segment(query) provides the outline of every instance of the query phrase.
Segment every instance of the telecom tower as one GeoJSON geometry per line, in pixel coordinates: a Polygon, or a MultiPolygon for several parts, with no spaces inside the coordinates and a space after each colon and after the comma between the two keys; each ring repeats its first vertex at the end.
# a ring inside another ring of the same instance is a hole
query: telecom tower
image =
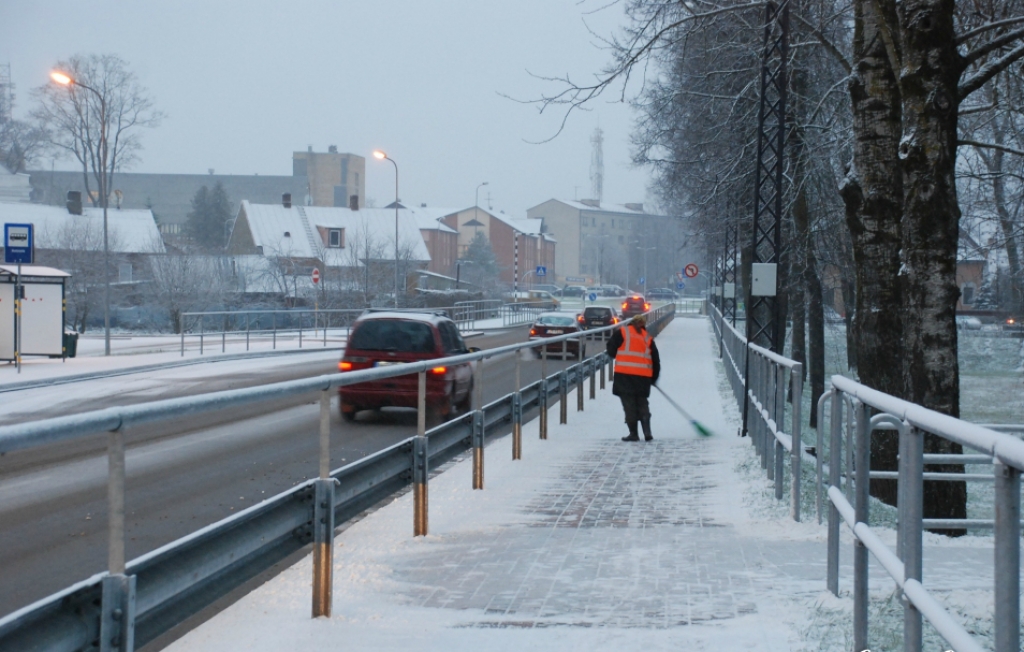
{"type": "Polygon", "coordinates": [[[11,78],[10,63],[6,64],[0,64],[0,123],[7,122],[13,118],[12,113],[13,102],[14,96],[11,78]]]}
{"type": "Polygon", "coordinates": [[[604,172],[603,159],[603,130],[598,126],[595,129],[591,138],[592,148],[592,157],[590,169],[590,178],[591,182],[592,198],[599,202],[602,200],[603,188],[603,176],[604,172]]]}

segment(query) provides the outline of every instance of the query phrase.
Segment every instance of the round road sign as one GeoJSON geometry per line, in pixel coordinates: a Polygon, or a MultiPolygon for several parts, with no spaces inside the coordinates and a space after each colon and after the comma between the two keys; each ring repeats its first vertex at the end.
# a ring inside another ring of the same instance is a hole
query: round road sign
{"type": "Polygon", "coordinates": [[[318,269],[314,268],[311,273],[311,279],[314,284],[318,284],[318,283],[320,279],[320,273],[318,269]]]}
{"type": "Polygon", "coordinates": [[[699,272],[698,265],[691,263],[685,266],[684,271],[685,275],[689,278],[693,278],[697,276],[699,272]]]}

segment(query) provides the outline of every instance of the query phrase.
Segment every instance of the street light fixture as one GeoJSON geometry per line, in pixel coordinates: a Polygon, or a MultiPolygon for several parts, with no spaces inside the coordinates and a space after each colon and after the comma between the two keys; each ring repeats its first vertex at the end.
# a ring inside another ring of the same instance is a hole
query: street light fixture
{"type": "Polygon", "coordinates": [[[394,300],[395,308],[398,309],[399,274],[399,180],[397,163],[384,152],[376,149],[373,153],[374,158],[381,160],[388,160],[394,165],[395,171],[395,268],[394,291],[394,300]]]}
{"type": "Polygon", "coordinates": [[[110,319],[110,274],[108,224],[108,212],[109,196],[107,169],[108,155],[107,132],[107,109],[105,97],[95,89],[74,79],[70,76],[60,71],[52,71],[50,77],[56,83],[70,88],[77,86],[92,92],[100,101],[100,135],[98,144],[100,159],[99,191],[102,200],[103,216],[104,288],[104,356],[111,356],[110,319]]]}

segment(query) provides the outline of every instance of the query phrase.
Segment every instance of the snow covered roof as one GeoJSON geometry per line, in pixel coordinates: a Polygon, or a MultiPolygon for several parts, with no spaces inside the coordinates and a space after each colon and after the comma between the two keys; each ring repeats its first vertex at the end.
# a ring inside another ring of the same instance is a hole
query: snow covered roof
{"type": "MultiPolygon", "coordinates": [[[[21,275],[24,277],[51,277],[55,278],[66,277],[70,277],[70,274],[61,270],[51,267],[35,265],[21,265],[21,275]]],[[[18,265],[0,265],[0,274],[4,274],[14,276],[18,275],[18,265]]]]}
{"type": "MultiPolygon", "coordinates": [[[[103,208],[85,208],[82,215],[72,215],[63,207],[37,204],[0,202],[0,222],[30,223],[35,225],[36,248],[44,249],[66,250],[71,249],[102,250],[103,208]]],[[[110,251],[117,253],[163,253],[165,248],[152,212],[148,209],[123,209],[109,208],[108,213],[108,234],[110,251]]]]}
{"type": "Polygon", "coordinates": [[[500,212],[496,213],[491,210],[481,209],[479,210],[514,229],[520,233],[530,235],[541,235],[547,240],[554,241],[554,238],[547,234],[542,234],[543,219],[539,218],[512,217],[500,212]]]}
{"type": "Polygon", "coordinates": [[[577,200],[563,200],[557,199],[555,200],[579,210],[594,212],[601,212],[640,215],[648,214],[641,210],[636,210],[625,205],[621,204],[601,203],[596,207],[577,200]]]}
{"type": "MultiPolygon", "coordinates": [[[[296,206],[286,208],[280,204],[253,204],[244,199],[239,210],[246,216],[254,245],[263,249],[264,255],[286,256],[296,258],[323,259],[328,266],[357,266],[359,255],[354,255],[350,247],[360,242],[370,241],[377,244],[381,251],[381,255],[369,257],[394,259],[395,225],[396,210],[392,209],[367,208],[356,211],[343,207],[296,206]],[[317,227],[325,229],[344,229],[346,246],[342,248],[326,248],[317,227]]],[[[430,256],[420,232],[420,219],[416,214],[416,209],[399,209],[398,215],[399,245],[413,261],[430,261],[430,256]]]]}
{"type": "Polygon", "coordinates": [[[29,202],[31,193],[30,175],[21,173],[13,173],[0,163],[0,202],[29,202]]]}

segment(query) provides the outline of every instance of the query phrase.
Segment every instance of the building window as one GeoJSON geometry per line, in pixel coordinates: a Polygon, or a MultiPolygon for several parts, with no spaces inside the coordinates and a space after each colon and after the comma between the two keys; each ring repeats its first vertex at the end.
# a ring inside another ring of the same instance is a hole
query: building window
{"type": "Polygon", "coordinates": [[[624,244],[624,237],[620,235],[619,237],[618,235],[618,240],[619,244],[624,244]]]}
{"type": "Polygon", "coordinates": [[[328,246],[334,248],[344,248],[344,236],[343,229],[330,229],[328,233],[328,246]]]}
{"type": "Polygon", "coordinates": [[[969,306],[974,304],[975,286],[971,283],[966,283],[961,288],[961,301],[964,306],[969,306]]]}
{"type": "Polygon", "coordinates": [[[121,283],[131,283],[133,279],[132,274],[133,269],[131,263],[120,263],[118,267],[118,281],[121,283]]]}

